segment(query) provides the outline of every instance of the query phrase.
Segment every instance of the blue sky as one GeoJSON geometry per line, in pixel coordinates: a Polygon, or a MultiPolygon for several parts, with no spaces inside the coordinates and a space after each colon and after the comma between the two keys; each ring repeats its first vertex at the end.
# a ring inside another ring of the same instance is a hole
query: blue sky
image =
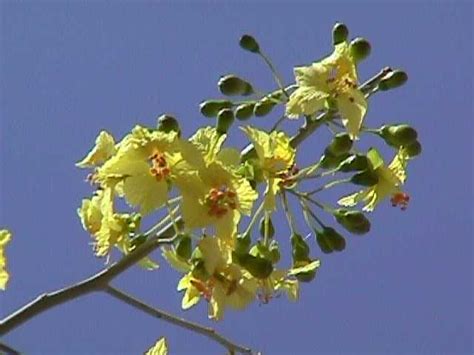
{"type": "MultiPolygon", "coordinates": [[[[164,264],[160,270],[149,274],[135,267],[113,283],[154,305],[217,328],[221,333],[267,354],[387,354],[472,354],[472,281],[473,191],[472,22],[473,6],[468,2],[365,2],[355,6],[352,2],[269,2],[254,4],[247,2],[19,2],[5,1],[1,2],[0,111],[0,225],[12,228],[14,238],[7,250],[12,279],[6,292],[0,294],[0,317],[5,316],[40,293],[70,284],[99,270],[104,265],[92,255],[87,234],[82,229],[75,211],[82,199],[91,193],[83,172],[73,165],[89,149],[99,129],[107,129],[119,138],[137,123],[153,125],[157,116],[168,111],[180,118],[185,136],[209,121],[198,113],[198,103],[205,98],[220,97],[215,85],[220,75],[233,72],[250,79],[257,87],[270,90],[275,87],[269,72],[257,57],[238,49],[238,38],[245,33],[253,33],[289,84],[294,65],[309,63],[331,51],[330,29],[336,20],[346,22],[353,36],[364,36],[372,42],[372,55],[359,67],[362,80],[388,65],[408,71],[410,79],[405,87],[372,98],[366,123],[374,128],[388,122],[409,122],[417,128],[423,145],[423,155],[411,164],[406,189],[411,195],[410,207],[403,213],[386,203],[372,214],[372,230],[366,237],[348,236],[347,250],[336,255],[322,255],[315,246],[313,254],[323,259],[317,281],[303,286],[300,302],[290,303],[283,297],[265,306],[254,305],[245,312],[228,312],[222,322],[215,324],[207,320],[205,303],[187,312],[180,311],[181,296],[174,290],[179,275],[164,264]]],[[[223,353],[219,347],[206,339],[147,316],[102,294],[91,295],[51,310],[5,336],[5,342],[27,354],[138,354],[161,336],[167,336],[172,353],[223,353]]],[[[317,159],[330,136],[324,130],[299,149],[299,161],[317,159]]],[[[252,121],[257,126],[268,127],[273,119],[269,117],[252,121]]],[[[243,135],[236,131],[230,142],[243,147],[243,135]]],[[[288,233],[285,223],[276,223],[283,241],[288,233]]],[[[332,202],[346,190],[324,195],[332,202]]],[[[296,124],[287,127],[294,132],[296,124]]]]}

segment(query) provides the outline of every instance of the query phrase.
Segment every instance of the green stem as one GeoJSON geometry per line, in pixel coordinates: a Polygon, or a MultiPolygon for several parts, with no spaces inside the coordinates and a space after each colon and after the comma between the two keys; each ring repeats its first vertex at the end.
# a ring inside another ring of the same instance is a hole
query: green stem
{"type": "Polygon", "coordinates": [[[257,52],[260,56],[262,58],[269,68],[276,82],[280,89],[287,98],[289,98],[289,96],[285,89],[279,76],[273,64],[267,56],[261,51],[257,52]]]}
{"type": "Polygon", "coordinates": [[[253,215],[243,235],[250,233],[254,225],[258,219],[258,218],[263,210],[264,205],[264,201],[263,200],[253,215]]]}
{"type": "Polygon", "coordinates": [[[324,190],[330,188],[339,184],[345,183],[349,183],[350,181],[350,179],[341,179],[339,180],[335,180],[328,183],[318,188],[308,192],[305,193],[308,195],[312,195],[324,190]]]}
{"type": "Polygon", "coordinates": [[[286,195],[284,191],[282,191],[280,195],[281,197],[282,206],[284,210],[288,223],[288,224],[290,228],[291,234],[295,234],[297,229],[293,217],[291,213],[286,195]]]}

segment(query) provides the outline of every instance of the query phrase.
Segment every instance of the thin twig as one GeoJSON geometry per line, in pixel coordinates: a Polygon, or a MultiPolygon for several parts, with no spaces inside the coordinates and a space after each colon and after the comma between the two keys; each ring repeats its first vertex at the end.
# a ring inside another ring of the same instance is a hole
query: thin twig
{"type": "Polygon", "coordinates": [[[0,352],[1,354],[12,355],[20,355],[20,352],[3,343],[0,343],[0,352]]]}
{"type": "Polygon", "coordinates": [[[0,323],[0,335],[4,335],[35,316],[51,308],[82,296],[89,293],[99,291],[105,288],[110,281],[125,271],[144,257],[160,246],[173,243],[175,238],[171,236],[174,234],[172,224],[169,224],[151,238],[150,238],[131,253],[109,267],[84,280],[72,285],[49,293],[45,293],[39,296],[35,299],[6,317],[0,323]]]}
{"type": "Polygon", "coordinates": [[[120,290],[114,287],[109,285],[104,291],[113,297],[152,316],[181,327],[203,335],[220,344],[226,348],[230,352],[236,352],[244,354],[252,354],[252,349],[236,344],[218,333],[212,328],[203,326],[197,323],[192,322],[176,316],[164,311],[151,306],[120,290]]]}

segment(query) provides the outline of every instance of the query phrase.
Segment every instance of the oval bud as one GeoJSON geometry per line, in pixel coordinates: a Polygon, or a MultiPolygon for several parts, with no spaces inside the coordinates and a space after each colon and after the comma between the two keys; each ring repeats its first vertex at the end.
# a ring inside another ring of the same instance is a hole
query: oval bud
{"type": "Polygon", "coordinates": [[[252,274],[252,276],[262,279],[267,278],[272,273],[273,269],[273,265],[271,261],[261,257],[247,254],[240,258],[241,265],[252,274]]]}
{"type": "Polygon", "coordinates": [[[346,243],[344,237],[335,230],[334,228],[330,227],[325,227],[323,231],[324,234],[327,240],[331,246],[332,250],[339,251],[341,251],[345,249],[346,243]]]}
{"type": "Polygon", "coordinates": [[[226,134],[234,121],[234,115],[232,110],[230,109],[225,108],[225,109],[220,110],[217,116],[216,129],[216,131],[220,134],[226,134]]]}
{"type": "Polygon", "coordinates": [[[255,103],[246,103],[248,104],[243,104],[238,106],[235,111],[235,115],[237,119],[242,120],[246,120],[252,117],[254,111],[255,103]]]}
{"type": "Polygon", "coordinates": [[[312,270],[310,271],[302,272],[295,275],[295,276],[298,281],[307,283],[312,281],[315,278],[316,274],[316,270],[312,270]]]}
{"type": "Polygon", "coordinates": [[[296,262],[303,261],[307,261],[309,258],[309,254],[310,250],[308,245],[304,240],[301,235],[294,233],[291,237],[290,239],[292,247],[292,253],[293,261],[296,262]]]}
{"type": "Polygon", "coordinates": [[[347,40],[349,33],[349,31],[346,25],[342,23],[337,22],[334,26],[332,32],[333,44],[336,45],[343,42],[347,40]]]}
{"type": "Polygon", "coordinates": [[[321,158],[319,163],[321,168],[326,169],[334,168],[338,166],[342,161],[348,158],[350,154],[346,153],[339,155],[341,156],[336,156],[332,153],[326,147],[324,154],[321,158]]]}
{"type": "Polygon", "coordinates": [[[173,116],[164,114],[157,118],[157,130],[163,132],[168,133],[172,131],[176,132],[180,135],[180,127],[177,119],[173,116]]]}
{"type": "Polygon", "coordinates": [[[394,70],[388,74],[379,82],[378,87],[379,90],[385,91],[399,87],[403,85],[407,82],[408,78],[408,76],[406,72],[399,70],[394,70]]]}
{"type": "Polygon", "coordinates": [[[414,157],[422,153],[422,147],[419,141],[415,140],[417,141],[415,141],[404,147],[404,149],[407,153],[410,158],[414,157]]]}
{"type": "Polygon", "coordinates": [[[359,37],[351,41],[350,46],[350,51],[353,58],[356,62],[362,61],[364,59],[369,56],[369,55],[371,51],[371,45],[366,39],[359,37]]]}
{"type": "MultiPolygon", "coordinates": [[[[274,236],[275,232],[275,231],[271,218],[268,218],[268,237],[272,238],[274,236]]],[[[259,231],[261,236],[264,237],[265,237],[265,217],[262,217],[259,224],[259,231]]]]}
{"type": "Polygon", "coordinates": [[[338,223],[351,233],[356,234],[364,234],[370,231],[370,222],[365,215],[361,212],[357,211],[353,211],[342,208],[334,211],[333,213],[338,223]]]}
{"type": "Polygon", "coordinates": [[[380,128],[380,136],[386,141],[388,145],[396,147],[404,146],[410,144],[416,140],[418,135],[416,130],[410,126],[405,124],[399,125],[385,125],[380,128]]]}
{"type": "Polygon", "coordinates": [[[372,186],[377,184],[379,180],[378,175],[374,172],[370,170],[366,170],[352,176],[350,180],[353,184],[355,184],[363,186],[372,186]]]}
{"type": "Polygon", "coordinates": [[[258,43],[253,36],[252,36],[245,34],[240,39],[239,44],[242,49],[249,51],[253,53],[258,53],[260,49],[259,50],[259,45],[258,43]]]}
{"type": "Polygon", "coordinates": [[[316,240],[322,252],[326,254],[332,253],[333,251],[332,245],[329,242],[324,234],[325,233],[318,232],[316,236],[316,240]]]}
{"type": "Polygon", "coordinates": [[[342,132],[337,134],[336,134],[327,148],[334,156],[339,156],[343,154],[348,152],[352,147],[353,142],[348,133],[342,132]]]}
{"type": "Polygon", "coordinates": [[[260,117],[264,116],[270,113],[275,105],[275,103],[270,100],[264,99],[255,104],[254,111],[255,116],[260,117]]]}
{"type": "Polygon", "coordinates": [[[219,111],[225,108],[231,108],[232,106],[232,102],[227,100],[206,100],[200,104],[200,112],[206,117],[216,117],[219,111]]]}
{"type": "Polygon", "coordinates": [[[339,168],[338,166],[339,171],[343,172],[360,171],[368,169],[369,165],[369,162],[366,156],[361,154],[356,154],[350,156],[346,159],[340,163],[339,168]]]}
{"type": "Polygon", "coordinates": [[[218,87],[221,93],[228,96],[239,95],[247,95],[254,91],[253,90],[252,86],[246,81],[234,75],[227,75],[220,78],[218,82],[218,87]]]}
{"type": "Polygon", "coordinates": [[[192,251],[192,242],[190,236],[186,234],[182,234],[180,238],[178,240],[175,249],[177,255],[183,259],[187,260],[191,257],[192,251]]]}

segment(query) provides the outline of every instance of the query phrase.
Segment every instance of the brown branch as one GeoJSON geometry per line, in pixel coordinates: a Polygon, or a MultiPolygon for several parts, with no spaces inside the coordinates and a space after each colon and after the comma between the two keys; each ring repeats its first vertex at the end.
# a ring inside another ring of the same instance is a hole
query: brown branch
{"type": "Polygon", "coordinates": [[[203,326],[197,323],[192,322],[176,316],[162,310],[153,307],[137,299],[132,296],[109,285],[104,291],[113,297],[142,311],[152,316],[181,327],[203,335],[220,344],[226,348],[229,352],[247,354],[253,354],[252,350],[241,345],[236,344],[218,333],[212,328],[203,326]]]}
{"type": "Polygon", "coordinates": [[[170,224],[166,226],[153,237],[148,240],[131,253],[109,267],[82,281],[70,286],[48,293],[43,294],[3,319],[0,323],[0,335],[4,335],[23,323],[37,315],[51,308],[89,293],[104,290],[110,281],[125,271],[159,246],[173,243],[174,237],[170,236],[174,233],[172,225],[170,224]]]}
{"type": "Polygon", "coordinates": [[[3,343],[0,343],[0,354],[13,355],[20,355],[20,352],[3,343]]]}

